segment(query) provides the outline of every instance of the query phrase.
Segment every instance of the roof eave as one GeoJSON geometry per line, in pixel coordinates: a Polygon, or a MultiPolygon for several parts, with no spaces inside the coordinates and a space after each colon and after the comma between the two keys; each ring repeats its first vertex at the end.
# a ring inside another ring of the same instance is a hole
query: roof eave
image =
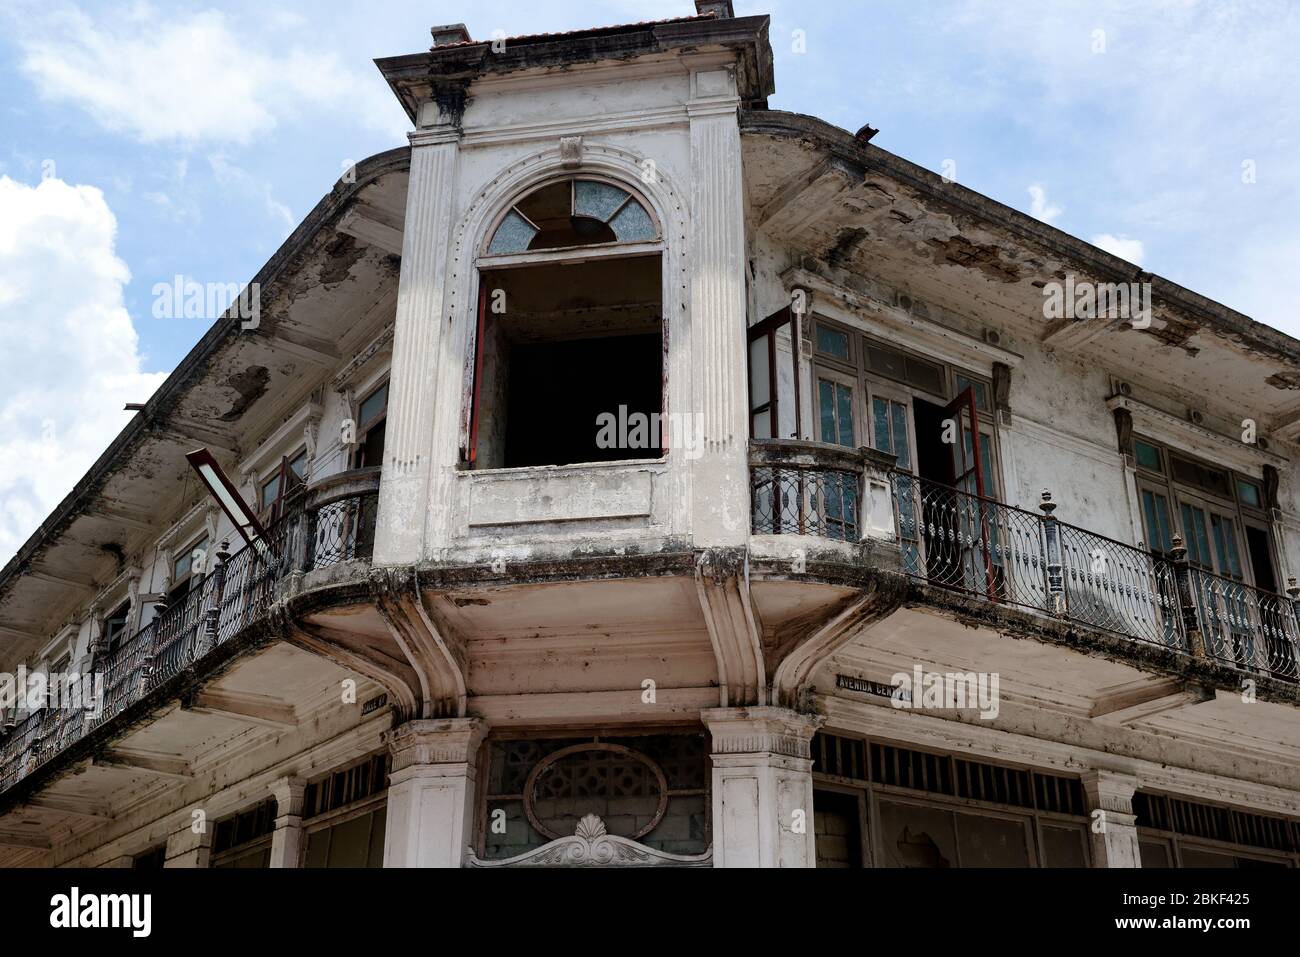
{"type": "Polygon", "coordinates": [[[1300,340],[1172,281],[1155,274],[1031,216],[942,177],[878,146],[860,143],[851,132],[813,116],[774,110],[741,110],[742,133],[762,134],[810,141],[830,155],[891,178],[965,215],[983,220],[1078,263],[1089,272],[1106,281],[1151,281],[1153,295],[1171,306],[1203,322],[1206,327],[1300,369],[1300,340]]]}

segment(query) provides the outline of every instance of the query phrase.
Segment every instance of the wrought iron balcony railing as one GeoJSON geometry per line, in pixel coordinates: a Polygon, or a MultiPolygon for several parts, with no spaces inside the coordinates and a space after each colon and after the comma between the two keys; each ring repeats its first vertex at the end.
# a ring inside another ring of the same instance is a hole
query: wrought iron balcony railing
{"type": "Polygon", "coordinates": [[[892,476],[903,565],[910,576],[997,602],[1021,606],[1197,656],[1207,656],[1245,672],[1296,681],[1300,604],[1293,598],[1265,592],[1190,564],[1180,540],[1167,558],[1058,520],[1049,494],[1044,493],[1041,516],[895,470],[892,476]]]}
{"type": "Polygon", "coordinates": [[[888,455],[789,440],[753,443],[750,451],[752,527],[754,534],[803,534],[853,543],[881,533],[880,483],[884,482],[893,512],[890,534],[898,543],[903,572],[928,584],[1083,624],[1190,655],[1210,658],[1247,673],[1293,681],[1300,679],[1300,590],[1292,581],[1291,597],[1268,593],[1190,564],[1180,541],[1167,557],[1059,521],[1049,494],[1045,493],[1040,515],[888,467],[888,455]]]}
{"type": "Polygon", "coordinates": [[[797,440],[768,440],[751,442],[750,455],[752,531],[756,534],[791,534],[816,536],[853,543],[893,525],[892,508],[889,504],[888,469],[894,464],[894,456],[869,449],[855,449],[797,440]]]}
{"type": "Polygon", "coordinates": [[[154,618],[114,649],[95,652],[85,672],[103,678],[103,690],[96,709],[63,706],[38,708],[20,717],[0,733],[0,793],[9,788],[87,734],[106,723],[263,617],[279,593],[278,585],[292,572],[304,572],[356,559],[369,559],[373,545],[380,470],[376,468],[356,470],[329,477],[295,495],[287,504],[282,516],[268,529],[267,547],[247,546],[230,555],[223,544],[208,574],[175,605],[156,607],[154,618]]]}

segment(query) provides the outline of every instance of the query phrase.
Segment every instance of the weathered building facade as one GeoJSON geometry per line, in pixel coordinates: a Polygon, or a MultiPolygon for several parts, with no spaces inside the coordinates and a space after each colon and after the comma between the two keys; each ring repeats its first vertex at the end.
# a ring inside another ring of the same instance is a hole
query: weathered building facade
{"type": "Polygon", "coordinates": [[[103,676],[100,711],[19,702],[0,732],[0,864],[15,866],[1295,866],[1300,860],[1300,689],[1291,575],[1300,573],[1300,495],[1290,465],[1300,442],[1300,343],[871,145],[870,138],[766,106],[774,85],[767,17],[734,17],[725,1],[678,20],[479,43],[458,27],[436,28],[430,52],[377,61],[414,123],[409,146],[358,163],[259,273],[259,321],[220,320],[0,575],[0,671],[103,676]],[[184,456],[205,447],[262,517],[267,537],[249,546],[195,478],[184,456]],[[1104,308],[1069,317],[1050,308],[1056,291],[1101,290],[1104,308]]]}

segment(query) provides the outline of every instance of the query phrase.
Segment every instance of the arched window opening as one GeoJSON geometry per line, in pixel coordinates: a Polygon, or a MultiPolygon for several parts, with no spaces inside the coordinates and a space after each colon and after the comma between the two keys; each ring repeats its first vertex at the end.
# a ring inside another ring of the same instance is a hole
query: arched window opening
{"type": "Polygon", "coordinates": [[[656,458],[664,453],[664,334],[661,254],[653,246],[628,249],[626,243],[654,243],[660,230],[642,201],[623,187],[597,180],[569,179],[541,187],[515,203],[498,223],[480,266],[480,300],[464,460],[477,468],[507,468],[656,458]]]}
{"type": "Polygon", "coordinates": [[[487,250],[489,255],[617,243],[652,241],[657,238],[657,229],[653,219],[643,204],[627,190],[603,181],[571,178],[533,191],[509,210],[498,225],[487,250]]]}

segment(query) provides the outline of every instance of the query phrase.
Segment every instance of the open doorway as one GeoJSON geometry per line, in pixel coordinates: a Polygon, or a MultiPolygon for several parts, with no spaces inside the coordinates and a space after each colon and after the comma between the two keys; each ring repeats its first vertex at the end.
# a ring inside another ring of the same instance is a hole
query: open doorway
{"type": "Polygon", "coordinates": [[[470,459],[477,468],[509,468],[653,458],[663,454],[661,420],[664,409],[664,343],[660,255],[646,255],[558,261],[483,271],[470,459]]]}
{"type": "Polygon", "coordinates": [[[916,473],[923,480],[949,486],[953,484],[954,476],[952,445],[944,443],[943,439],[946,429],[945,420],[949,417],[943,407],[914,396],[912,402],[917,447],[916,462],[917,466],[916,473]]]}

